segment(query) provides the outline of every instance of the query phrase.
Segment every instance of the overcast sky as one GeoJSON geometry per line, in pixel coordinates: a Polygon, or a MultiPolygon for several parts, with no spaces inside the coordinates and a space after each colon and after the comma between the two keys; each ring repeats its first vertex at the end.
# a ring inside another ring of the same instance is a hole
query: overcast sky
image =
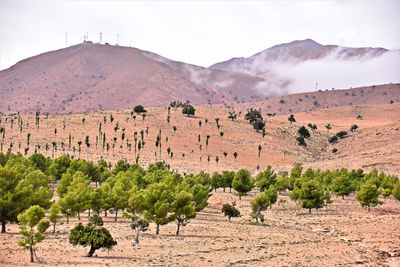
{"type": "Polygon", "coordinates": [[[234,57],[246,57],[274,45],[295,40],[311,38],[322,44],[334,44],[354,47],[367,46],[400,49],[400,1],[395,0],[335,1],[142,1],[38,1],[0,0],[0,69],[5,69],[23,59],[40,53],[65,47],[65,33],[68,32],[68,46],[82,42],[84,33],[88,32],[90,40],[97,42],[99,38],[99,32],[103,32],[103,42],[116,43],[119,34],[119,45],[132,46],[157,53],[168,58],[198,65],[205,66],[234,57]]]}

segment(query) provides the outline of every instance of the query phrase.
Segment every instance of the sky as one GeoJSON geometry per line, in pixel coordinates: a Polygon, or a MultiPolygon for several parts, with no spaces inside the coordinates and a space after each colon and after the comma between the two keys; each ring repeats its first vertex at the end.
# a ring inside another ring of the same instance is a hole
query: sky
{"type": "Polygon", "coordinates": [[[78,1],[0,0],[0,69],[6,69],[21,60],[41,53],[62,48],[82,42],[84,34],[88,33],[89,40],[99,42],[99,32],[102,32],[104,42],[115,44],[119,34],[119,45],[135,47],[157,53],[168,58],[206,67],[215,63],[235,57],[247,57],[274,45],[295,40],[310,38],[322,44],[333,44],[354,47],[383,47],[389,49],[400,49],[400,1],[395,0],[319,1],[154,1],[78,1]]]}

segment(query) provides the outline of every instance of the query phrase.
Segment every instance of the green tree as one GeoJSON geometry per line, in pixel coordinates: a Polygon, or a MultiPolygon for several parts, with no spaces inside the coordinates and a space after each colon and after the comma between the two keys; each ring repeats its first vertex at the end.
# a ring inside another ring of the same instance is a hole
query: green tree
{"type": "Polygon", "coordinates": [[[236,190],[239,196],[239,199],[241,199],[241,196],[245,196],[247,193],[251,191],[254,185],[253,179],[249,171],[245,169],[240,169],[236,174],[234,178],[232,183],[232,187],[236,190]]]}
{"type": "Polygon", "coordinates": [[[359,191],[356,196],[357,199],[360,203],[362,207],[368,207],[368,211],[370,211],[370,207],[374,207],[378,205],[379,204],[383,204],[383,202],[378,199],[380,192],[376,186],[376,185],[369,181],[366,182],[366,183],[362,185],[359,191]]]}
{"type": "Polygon", "coordinates": [[[322,207],[324,203],[324,193],[320,185],[317,181],[314,180],[304,181],[299,191],[299,193],[298,200],[301,206],[302,207],[308,209],[311,215],[311,211],[312,207],[317,209],[322,207]]]}
{"type": "Polygon", "coordinates": [[[397,182],[396,186],[395,184],[393,191],[392,189],[392,194],[394,198],[400,201],[400,182],[397,182]]]}
{"type": "Polygon", "coordinates": [[[260,218],[261,222],[264,222],[264,215],[261,213],[264,211],[272,204],[268,195],[264,193],[262,193],[258,195],[250,202],[252,211],[250,215],[251,215],[252,218],[255,218],[257,223],[260,218]]]}
{"type": "Polygon", "coordinates": [[[97,249],[104,248],[110,249],[118,243],[112,238],[110,233],[107,229],[103,227],[103,221],[97,214],[89,218],[89,222],[85,227],[80,223],[71,230],[69,237],[69,241],[73,246],[80,245],[85,247],[90,246],[90,249],[86,257],[92,257],[94,253],[97,249]]]}
{"type": "Polygon", "coordinates": [[[171,214],[171,205],[174,200],[174,192],[173,188],[169,185],[165,183],[160,182],[160,183],[151,184],[144,190],[143,195],[143,203],[144,209],[143,214],[145,219],[149,221],[153,221],[156,225],[156,234],[159,234],[159,226],[164,225],[175,219],[171,214]]]}
{"type": "Polygon", "coordinates": [[[270,187],[270,186],[275,184],[276,182],[276,175],[270,165],[268,165],[266,170],[257,174],[256,178],[255,179],[255,184],[260,190],[262,192],[270,187]]]}
{"type": "Polygon", "coordinates": [[[182,114],[186,114],[187,116],[194,115],[195,115],[195,111],[196,111],[194,107],[188,103],[187,103],[185,104],[184,105],[184,106],[182,110],[182,114]]]}
{"type": "Polygon", "coordinates": [[[346,196],[347,196],[351,194],[355,189],[353,183],[349,177],[347,175],[343,174],[339,176],[338,176],[333,180],[331,185],[331,189],[336,195],[341,196],[343,200],[345,195],[346,196]]]}
{"type": "Polygon", "coordinates": [[[36,255],[34,248],[35,245],[40,242],[45,238],[43,234],[49,226],[49,221],[42,219],[45,217],[45,213],[44,209],[37,205],[33,205],[22,213],[18,215],[19,226],[23,239],[18,241],[18,245],[25,249],[29,249],[30,253],[30,262],[34,262],[34,255],[36,255]]]}
{"type": "Polygon", "coordinates": [[[220,211],[225,214],[223,215],[228,217],[228,222],[231,222],[231,218],[234,217],[239,217],[241,215],[239,210],[236,209],[234,204],[232,205],[228,204],[230,203],[225,203],[220,211]]]}
{"type": "Polygon", "coordinates": [[[179,235],[180,230],[180,226],[186,226],[190,218],[195,218],[196,214],[195,207],[195,203],[193,200],[193,196],[189,193],[184,191],[180,191],[175,193],[174,200],[171,205],[171,210],[173,213],[173,218],[176,220],[177,224],[177,228],[176,235],[179,235]]]}
{"type": "Polygon", "coordinates": [[[147,112],[142,105],[138,105],[134,107],[133,111],[136,113],[145,113],[147,112]]]}
{"type": "Polygon", "coordinates": [[[225,188],[229,187],[231,193],[232,184],[235,174],[235,172],[233,171],[223,171],[222,174],[222,182],[221,187],[223,188],[223,192],[225,192],[225,188]]]}
{"type": "Polygon", "coordinates": [[[51,205],[49,214],[48,218],[49,220],[53,225],[53,230],[52,232],[54,235],[55,231],[57,222],[62,218],[61,211],[59,206],[57,202],[55,202],[51,205]]]}

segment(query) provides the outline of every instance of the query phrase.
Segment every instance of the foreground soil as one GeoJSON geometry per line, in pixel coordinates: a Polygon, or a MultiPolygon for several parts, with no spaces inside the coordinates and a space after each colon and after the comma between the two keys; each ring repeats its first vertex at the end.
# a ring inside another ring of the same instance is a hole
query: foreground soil
{"type": "MultiPolygon", "coordinates": [[[[392,198],[386,199],[384,204],[375,208],[368,212],[362,208],[353,196],[344,199],[333,197],[333,203],[326,208],[316,211],[309,215],[307,211],[299,207],[284,193],[279,196],[277,204],[265,212],[266,222],[258,225],[250,220],[250,202],[257,192],[253,192],[240,200],[232,194],[219,189],[209,200],[209,205],[183,228],[180,236],[175,236],[176,226],[174,222],[161,227],[160,235],[155,235],[155,225],[151,224],[150,229],[141,236],[141,248],[132,247],[130,243],[134,235],[127,218],[119,217],[116,223],[112,215],[104,219],[105,225],[119,244],[111,250],[98,250],[93,258],[85,258],[88,248],[74,247],[68,243],[69,230],[78,222],[75,218],[70,223],[57,226],[56,234],[46,233],[46,239],[37,246],[37,254],[41,262],[29,265],[29,252],[20,250],[17,245],[17,240],[21,237],[16,224],[7,224],[7,234],[0,234],[0,266],[54,265],[63,266],[71,265],[88,266],[216,266],[325,266],[342,265],[349,266],[361,264],[371,266],[383,265],[400,266],[400,202],[392,198]],[[239,218],[233,218],[230,224],[220,211],[222,203],[237,201],[237,206],[243,216],[239,218]]],[[[83,223],[87,221],[86,213],[82,218],[83,223]]]]}

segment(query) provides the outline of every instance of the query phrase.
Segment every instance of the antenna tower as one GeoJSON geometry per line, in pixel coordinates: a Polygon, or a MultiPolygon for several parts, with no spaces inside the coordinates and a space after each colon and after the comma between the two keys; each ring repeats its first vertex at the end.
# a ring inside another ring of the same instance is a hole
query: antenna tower
{"type": "Polygon", "coordinates": [[[99,37],[99,42],[101,45],[102,41],[102,32],[100,32],[99,37]]]}
{"type": "Polygon", "coordinates": [[[66,47],[68,47],[68,43],[67,38],[68,38],[67,33],[66,31],[65,36],[65,43],[66,47]]]}

